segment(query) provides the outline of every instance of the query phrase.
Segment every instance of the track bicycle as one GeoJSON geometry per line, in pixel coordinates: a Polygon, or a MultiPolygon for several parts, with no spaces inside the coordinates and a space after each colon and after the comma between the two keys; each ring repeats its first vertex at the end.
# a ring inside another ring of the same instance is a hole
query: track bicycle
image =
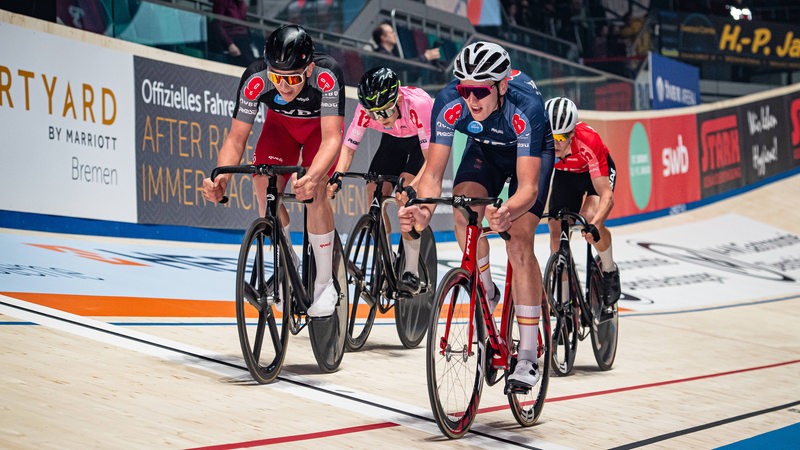
{"type": "MultiPolygon", "coordinates": [[[[477,213],[469,206],[494,204],[498,208],[503,200],[495,198],[473,198],[462,196],[434,198],[410,198],[407,206],[424,203],[449,205],[463,213],[468,221],[461,265],[448,271],[440,282],[436,294],[427,337],[426,368],[428,392],[434,418],[441,431],[449,438],[459,438],[468,432],[477,414],[484,381],[491,386],[504,379],[505,390],[512,413],[519,424],[526,427],[535,424],[542,411],[549,382],[550,351],[550,321],[540,321],[537,346],[537,355],[541,376],[540,381],[531,389],[521,390],[510,387],[506,378],[516,367],[519,344],[519,329],[517,324],[512,289],[512,266],[508,263],[499,329],[480,277],[477,265],[477,243],[480,238],[493,232],[488,227],[479,227],[477,213]]],[[[541,316],[547,318],[549,314],[547,301],[541,303],[541,316]]],[[[508,239],[508,233],[501,233],[501,237],[508,239]]]]}
{"type": "MultiPolygon", "coordinates": [[[[294,195],[279,193],[277,187],[277,176],[296,173],[301,177],[305,172],[304,167],[258,164],[216,167],[212,172],[211,179],[223,173],[264,175],[268,177],[265,215],[254,220],[244,235],[238,259],[236,277],[236,308],[237,326],[242,352],[250,374],[259,383],[271,383],[279,375],[286,353],[289,333],[296,335],[308,324],[310,342],[316,360],[322,372],[332,372],[338,368],[343,357],[347,318],[347,304],[346,273],[341,242],[336,232],[333,253],[333,281],[339,297],[334,313],[328,317],[309,317],[307,311],[313,302],[315,267],[314,256],[307,237],[307,216],[304,208],[304,228],[302,270],[293,262],[291,244],[283,231],[284,224],[277,212],[280,201],[297,201],[294,195]]],[[[228,201],[225,196],[221,203],[228,201]]]]}
{"type": "Polygon", "coordinates": [[[591,244],[587,243],[586,262],[586,290],[582,289],[577,269],[570,246],[570,237],[573,229],[592,234],[596,242],[600,237],[598,230],[589,224],[584,217],[579,214],[563,209],[554,214],[550,213],[545,216],[559,221],[561,226],[559,249],[551,255],[545,267],[543,278],[544,289],[550,306],[551,319],[554,319],[552,341],[553,346],[552,365],[555,375],[566,376],[573,370],[578,342],[590,335],[595,359],[600,369],[605,371],[611,369],[615,358],[618,340],[618,310],[616,302],[612,307],[605,307],[602,297],[603,280],[599,258],[593,257],[591,244]]]}
{"type": "Polygon", "coordinates": [[[398,289],[398,281],[405,266],[405,255],[402,240],[396,253],[387,233],[384,215],[387,203],[395,201],[394,197],[383,195],[384,183],[402,184],[402,178],[391,175],[381,175],[373,173],[335,172],[329,182],[341,188],[342,178],[361,178],[367,183],[376,183],[369,210],[357,220],[348,236],[345,248],[345,256],[350,303],[346,339],[346,348],[351,351],[358,351],[364,346],[374,324],[377,312],[384,314],[394,308],[397,333],[404,347],[409,348],[417,347],[427,332],[431,308],[436,287],[438,262],[435,242],[430,226],[423,231],[419,257],[420,292],[412,298],[398,289]]]}

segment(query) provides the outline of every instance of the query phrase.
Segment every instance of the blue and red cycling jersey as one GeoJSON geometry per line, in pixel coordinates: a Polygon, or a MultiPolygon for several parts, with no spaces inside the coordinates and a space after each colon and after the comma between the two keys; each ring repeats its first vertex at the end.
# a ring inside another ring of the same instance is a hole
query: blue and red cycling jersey
{"type": "Polygon", "coordinates": [[[516,151],[517,156],[533,156],[540,157],[544,149],[553,147],[553,139],[542,96],[532,79],[520,70],[512,70],[508,78],[508,89],[501,109],[492,113],[486,120],[479,122],[472,118],[466,102],[458,93],[456,87],[459,81],[455,79],[443,88],[436,97],[431,116],[431,142],[452,146],[455,131],[459,131],[478,143],[495,147],[499,150],[506,148],[510,151],[516,151]]]}

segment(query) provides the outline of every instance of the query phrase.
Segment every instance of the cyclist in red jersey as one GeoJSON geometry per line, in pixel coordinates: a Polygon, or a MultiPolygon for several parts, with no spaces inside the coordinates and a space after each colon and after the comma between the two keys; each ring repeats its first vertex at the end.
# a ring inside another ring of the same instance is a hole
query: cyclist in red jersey
{"type": "MultiPolygon", "coordinates": [[[[606,146],[597,132],[587,124],[578,121],[578,111],[574,103],[566,97],[557,97],[547,101],[545,105],[553,132],[557,161],[554,166],[553,180],[548,209],[553,213],[565,208],[583,215],[591,225],[596,227],[600,234],[600,240],[595,242],[590,233],[584,233],[585,240],[594,246],[600,257],[604,280],[604,301],[609,307],[620,298],[619,270],[613,260],[611,234],[605,224],[614,204],[614,187],[616,179],[616,171],[614,163],[606,146]]],[[[560,224],[555,220],[549,219],[549,226],[551,241],[551,252],[555,252],[559,247],[560,224]]]]}
{"type": "MultiPolygon", "coordinates": [[[[389,68],[377,67],[368,71],[362,76],[357,89],[359,103],[356,108],[353,119],[349,126],[342,146],[336,171],[345,172],[349,169],[353,157],[367,129],[373,129],[382,133],[381,141],[367,171],[383,175],[403,176],[406,187],[421,170],[424,164],[431,133],[430,118],[433,100],[424,90],[409,86],[402,86],[397,74],[389,68]]],[[[421,240],[411,239],[408,233],[402,233],[404,249],[406,254],[404,271],[398,281],[399,289],[412,296],[420,291],[418,260],[421,240]]],[[[372,198],[375,185],[371,182],[367,191],[367,198],[372,198]]],[[[387,196],[391,194],[391,187],[386,185],[383,194],[387,196]]],[[[333,185],[328,188],[332,196],[337,186],[333,185]]],[[[387,232],[390,221],[386,218],[387,232]]]]}
{"type": "MultiPolygon", "coordinates": [[[[336,60],[325,54],[315,53],[312,39],[302,27],[295,25],[284,25],[275,30],[266,41],[263,59],[259,59],[248,66],[241,77],[231,127],[218,156],[218,166],[239,164],[261,104],[265,104],[267,109],[261,134],[256,145],[253,164],[301,165],[307,168],[306,174],[293,182],[293,188],[298,200],[314,199],[307,206],[309,216],[316,218],[308,222],[309,241],[313,249],[316,262],[316,275],[314,290],[314,302],[307,312],[312,317],[331,316],[339,299],[332,280],[332,265],[334,232],[334,217],[332,207],[328,200],[326,187],[341,146],[345,103],[343,73],[336,60]]],[[[221,175],[213,182],[208,178],[204,179],[203,192],[206,199],[218,202],[225,193],[230,175],[221,175]]],[[[258,198],[260,216],[265,214],[267,177],[257,175],[254,179],[254,188],[258,198]]],[[[279,190],[284,191],[289,176],[279,178],[279,190]]],[[[288,224],[289,218],[287,211],[281,206],[280,214],[284,223],[288,224]]]]}

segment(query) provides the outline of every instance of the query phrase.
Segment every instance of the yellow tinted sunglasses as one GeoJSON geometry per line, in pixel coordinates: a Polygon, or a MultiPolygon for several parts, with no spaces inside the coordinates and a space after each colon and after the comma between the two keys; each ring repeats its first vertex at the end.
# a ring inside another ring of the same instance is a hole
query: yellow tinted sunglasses
{"type": "Polygon", "coordinates": [[[305,71],[298,74],[279,74],[268,70],[267,75],[269,79],[273,84],[278,85],[284,80],[289,86],[295,86],[301,84],[305,79],[305,71]]]}
{"type": "Polygon", "coordinates": [[[566,134],[553,134],[553,137],[555,141],[560,142],[564,142],[568,140],[570,136],[570,134],[568,133],[566,134]]]}
{"type": "Polygon", "coordinates": [[[372,108],[367,111],[371,118],[376,120],[379,118],[387,119],[391,117],[397,111],[396,106],[399,96],[394,99],[394,101],[378,108],[372,108]]]}

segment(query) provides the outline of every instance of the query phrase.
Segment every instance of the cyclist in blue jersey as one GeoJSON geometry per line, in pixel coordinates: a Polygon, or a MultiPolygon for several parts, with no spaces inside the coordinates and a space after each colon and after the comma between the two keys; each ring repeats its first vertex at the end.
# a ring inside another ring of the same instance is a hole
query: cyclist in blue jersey
{"type": "MultiPolygon", "coordinates": [[[[454,66],[455,78],[436,97],[431,115],[432,131],[426,167],[415,181],[418,197],[436,197],[441,195],[443,177],[449,158],[456,130],[468,136],[461,163],[455,177],[453,194],[474,197],[498,196],[507,180],[509,184],[509,199],[500,207],[474,207],[481,221],[484,215],[494,231],[508,231],[511,237],[506,243],[508,258],[514,271],[512,287],[516,301],[515,310],[520,330],[519,360],[515,370],[508,378],[509,384],[524,388],[535,386],[540,376],[537,360],[537,341],[542,289],[542,275],[534,250],[535,230],[545,207],[554,160],[554,143],[542,96],[531,78],[518,70],[512,70],[509,55],[500,45],[488,42],[476,42],[464,48],[456,58],[454,66]]],[[[422,230],[431,220],[435,205],[417,205],[401,208],[398,213],[402,231],[422,230]]],[[[489,242],[483,238],[478,246],[481,279],[495,307],[501,294],[491,279],[489,268],[489,242]]],[[[462,248],[467,222],[461,214],[454,214],[456,236],[462,248]]]]}

